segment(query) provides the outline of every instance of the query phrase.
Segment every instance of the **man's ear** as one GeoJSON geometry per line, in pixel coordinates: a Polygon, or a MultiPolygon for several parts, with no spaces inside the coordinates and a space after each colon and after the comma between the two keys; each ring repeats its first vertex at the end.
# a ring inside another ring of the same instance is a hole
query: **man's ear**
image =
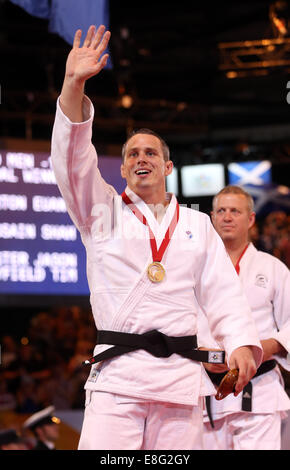
{"type": "Polygon", "coordinates": [[[212,211],[210,211],[210,218],[213,225],[214,225],[215,219],[215,213],[212,209],[212,211]]]}
{"type": "Polygon", "coordinates": [[[121,164],[120,171],[122,178],[126,178],[125,173],[125,169],[123,164],[121,164]]]}
{"type": "Polygon", "coordinates": [[[249,216],[249,229],[252,228],[255,223],[256,217],[256,216],[255,212],[251,212],[249,216]]]}
{"type": "Polygon", "coordinates": [[[171,174],[173,170],[173,168],[174,166],[172,161],[170,160],[169,160],[165,162],[165,176],[167,176],[171,174]]]}

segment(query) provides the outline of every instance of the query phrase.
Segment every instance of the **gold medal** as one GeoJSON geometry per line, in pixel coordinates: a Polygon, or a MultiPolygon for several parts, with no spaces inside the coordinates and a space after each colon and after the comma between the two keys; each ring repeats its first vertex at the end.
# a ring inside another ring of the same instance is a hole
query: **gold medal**
{"type": "Polygon", "coordinates": [[[161,263],[157,262],[154,262],[150,264],[147,269],[147,273],[149,278],[152,282],[157,283],[162,282],[165,276],[165,270],[161,263]]]}

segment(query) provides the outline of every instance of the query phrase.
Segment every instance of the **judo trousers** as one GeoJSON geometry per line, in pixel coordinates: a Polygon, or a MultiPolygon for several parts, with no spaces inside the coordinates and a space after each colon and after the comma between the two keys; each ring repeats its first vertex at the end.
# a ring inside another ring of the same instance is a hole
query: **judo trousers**
{"type": "Polygon", "coordinates": [[[259,414],[243,412],[230,414],[223,418],[214,421],[214,430],[208,422],[204,424],[204,446],[205,450],[281,450],[281,416],[280,412],[265,414],[259,414]]]}
{"type": "Polygon", "coordinates": [[[92,391],[86,391],[86,405],[82,430],[78,450],[190,450],[194,449],[199,450],[203,449],[202,434],[203,429],[202,406],[202,399],[200,399],[200,406],[191,406],[160,402],[152,402],[106,392],[92,391]]]}

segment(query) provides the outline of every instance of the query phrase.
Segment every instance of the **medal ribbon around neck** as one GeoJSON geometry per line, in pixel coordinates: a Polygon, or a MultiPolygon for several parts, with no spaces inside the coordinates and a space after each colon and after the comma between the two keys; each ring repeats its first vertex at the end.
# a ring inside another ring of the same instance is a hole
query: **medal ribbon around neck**
{"type": "Polygon", "coordinates": [[[148,267],[147,272],[149,279],[153,282],[160,282],[164,279],[165,275],[165,270],[161,263],[164,254],[169,244],[174,231],[177,225],[179,218],[179,205],[177,201],[174,215],[167,230],[164,238],[158,250],[157,245],[155,237],[150,227],[146,218],[131,200],[124,191],[122,194],[122,198],[125,204],[130,208],[133,213],[142,223],[148,227],[150,236],[150,242],[153,262],[148,267]]]}

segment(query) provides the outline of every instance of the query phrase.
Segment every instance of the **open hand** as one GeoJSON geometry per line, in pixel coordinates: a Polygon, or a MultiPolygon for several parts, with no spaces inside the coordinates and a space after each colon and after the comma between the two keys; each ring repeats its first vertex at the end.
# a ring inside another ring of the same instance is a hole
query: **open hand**
{"type": "Polygon", "coordinates": [[[83,83],[89,78],[99,73],[105,66],[107,62],[109,54],[102,55],[106,49],[111,35],[110,31],[105,31],[105,26],[103,25],[99,26],[98,31],[92,24],[89,28],[82,47],[80,47],[80,44],[82,32],[80,29],[76,31],[73,44],[73,47],[68,56],[66,66],[66,78],[74,79],[76,82],[83,83]]]}

